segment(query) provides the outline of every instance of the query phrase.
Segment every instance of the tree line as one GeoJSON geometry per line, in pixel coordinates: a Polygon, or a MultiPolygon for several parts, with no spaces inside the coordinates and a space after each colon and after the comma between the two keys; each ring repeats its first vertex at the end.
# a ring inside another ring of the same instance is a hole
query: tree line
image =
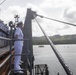
{"type": "MultiPolygon", "coordinates": [[[[49,36],[49,37],[52,41],[54,44],[76,44],[76,35],[62,35],[64,36],[59,35],[55,35],[53,36],[49,36]]],[[[45,36],[40,36],[42,37],[33,37],[33,44],[35,45],[48,44],[47,40],[46,40],[45,36]]]]}

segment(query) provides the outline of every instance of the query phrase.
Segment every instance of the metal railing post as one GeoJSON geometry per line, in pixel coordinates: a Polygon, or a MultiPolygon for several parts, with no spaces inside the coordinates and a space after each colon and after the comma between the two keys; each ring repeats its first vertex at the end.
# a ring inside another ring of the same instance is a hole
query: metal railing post
{"type": "Polygon", "coordinates": [[[11,57],[12,53],[12,28],[11,26],[11,31],[10,40],[11,38],[10,43],[10,62],[9,60],[10,66],[10,72],[12,68],[12,55],[11,57]]]}

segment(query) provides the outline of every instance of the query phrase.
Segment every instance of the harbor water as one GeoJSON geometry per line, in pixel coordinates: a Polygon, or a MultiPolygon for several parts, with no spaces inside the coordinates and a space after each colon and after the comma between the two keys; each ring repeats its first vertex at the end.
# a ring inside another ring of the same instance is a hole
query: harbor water
{"type": "MultiPolygon", "coordinates": [[[[35,59],[34,64],[47,64],[48,66],[48,70],[49,68],[50,75],[57,75],[58,71],[60,74],[61,75],[67,75],[64,70],[60,63],[59,62],[51,47],[49,46],[51,45],[44,45],[44,47],[39,47],[39,45],[34,45],[33,48],[34,52],[33,50],[35,59]]],[[[64,59],[67,65],[68,66],[69,66],[73,73],[73,75],[76,75],[76,44],[66,44],[62,45],[55,45],[56,48],[61,55],[64,59]]]]}

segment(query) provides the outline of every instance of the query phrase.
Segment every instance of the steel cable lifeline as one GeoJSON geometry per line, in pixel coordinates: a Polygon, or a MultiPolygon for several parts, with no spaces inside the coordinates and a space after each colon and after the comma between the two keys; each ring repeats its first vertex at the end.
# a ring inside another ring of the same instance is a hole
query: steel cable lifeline
{"type": "MultiPolygon", "coordinates": [[[[47,40],[52,48],[59,61],[63,67],[67,75],[73,75],[72,71],[70,69],[67,65],[62,57],[58,52],[56,48],[52,42],[43,29],[39,23],[36,19],[36,17],[35,20],[42,31],[47,40]]],[[[35,17],[36,15],[32,15],[35,17]]]]}
{"type": "Polygon", "coordinates": [[[7,0],[3,0],[0,4],[1,5],[7,0]]]}
{"type": "Polygon", "coordinates": [[[76,26],[75,24],[70,23],[63,21],[62,21],[55,19],[47,17],[41,15],[35,14],[38,16],[42,18],[45,18],[51,20],[62,23],[67,24],[72,26],[76,26]]]}

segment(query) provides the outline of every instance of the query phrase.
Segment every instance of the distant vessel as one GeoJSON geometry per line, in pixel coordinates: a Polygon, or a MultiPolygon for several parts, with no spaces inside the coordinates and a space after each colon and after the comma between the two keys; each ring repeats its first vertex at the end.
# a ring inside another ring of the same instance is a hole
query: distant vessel
{"type": "Polygon", "coordinates": [[[43,45],[39,45],[39,47],[45,47],[43,45]]]}

